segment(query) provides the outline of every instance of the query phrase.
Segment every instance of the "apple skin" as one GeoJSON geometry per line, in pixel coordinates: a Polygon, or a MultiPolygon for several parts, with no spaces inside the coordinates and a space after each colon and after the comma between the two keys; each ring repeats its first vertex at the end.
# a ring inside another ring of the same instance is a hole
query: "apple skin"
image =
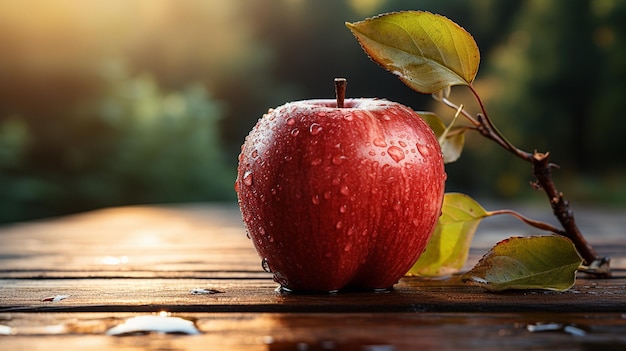
{"type": "Polygon", "coordinates": [[[338,108],[336,100],[309,100],[292,102],[268,111],[258,122],[244,142],[239,158],[238,176],[235,185],[244,223],[258,253],[282,288],[292,291],[330,292],[345,288],[368,289],[389,289],[408,271],[424,250],[440,215],[446,177],[440,146],[430,127],[410,108],[387,100],[362,98],[345,100],[344,107],[338,108]]]}

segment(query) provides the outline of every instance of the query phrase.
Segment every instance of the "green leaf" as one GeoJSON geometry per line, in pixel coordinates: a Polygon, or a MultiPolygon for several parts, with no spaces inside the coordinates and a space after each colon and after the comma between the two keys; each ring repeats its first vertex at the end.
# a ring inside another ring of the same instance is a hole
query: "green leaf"
{"type": "Polygon", "coordinates": [[[521,290],[526,289],[539,289],[565,291],[572,287],[575,281],[576,272],[582,262],[572,242],[563,236],[551,235],[552,236],[513,237],[502,241],[492,248],[478,263],[473,269],[463,275],[463,281],[480,286],[490,291],[501,291],[511,289],[521,290]]]}
{"type": "Polygon", "coordinates": [[[425,250],[407,275],[436,276],[447,275],[458,271],[463,267],[467,259],[471,242],[475,232],[482,218],[491,215],[486,211],[474,200],[465,194],[455,193],[447,193],[444,197],[441,216],[433,234],[425,250]]]}
{"type": "Polygon", "coordinates": [[[417,112],[429,125],[438,139],[443,155],[444,163],[450,163],[454,162],[460,158],[464,144],[464,130],[458,129],[450,129],[451,126],[447,128],[439,116],[431,112],[417,112]],[[446,133],[446,128],[449,131],[446,133]]]}
{"type": "Polygon", "coordinates": [[[404,11],[385,14],[354,23],[347,22],[346,26],[352,31],[366,53],[376,62],[398,76],[407,86],[421,93],[434,93],[452,85],[470,85],[477,73],[480,60],[479,50],[472,36],[460,26],[443,16],[421,11],[404,11]]]}

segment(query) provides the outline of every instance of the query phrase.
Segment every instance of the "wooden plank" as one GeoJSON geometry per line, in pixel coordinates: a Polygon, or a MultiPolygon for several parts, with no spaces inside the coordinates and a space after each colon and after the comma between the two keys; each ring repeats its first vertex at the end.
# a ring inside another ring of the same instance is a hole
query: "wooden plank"
{"type": "Polygon", "coordinates": [[[0,229],[1,244],[0,249],[0,277],[3,272],[30,271],[121,271],[237,270],[243,264],[259,269],[260,263],[251,243],[246,237],[238,210],[235,206],[206,205],[193,207],[172,207],[145,206],[113,208],[38,222],[18,224],[0,229]]]}
{"type": "MultiPolygon", "coordinates": [[[[99,276],[103,276],[104,272],[110,272],[111,276],[119,276],[131,272],[214,271],[258,271],[260,260],[254,251],[251,241],[246,238],[238,208],[233,204],[202,204],[183,206],[140,206],[105,209],[67,217],[0,227],[0,277],[27,277],[30,271],[35,278],[39,272],[44,276],[56,277],[63,276],[63,272],[95,272],[99,276]]],[[[626,269],[626,243],[623,239],[622,229],[626,224],[626,216],[614,211],[587,210],[582,212],[583,226],[592,234],[588,238],[602,255],[611,256],[613,267],[626,269]],[[597,217],[602,219],[602,223],[592,220],[597,217]]],[[[490,247],[498,241],[512,235],[536,234],[534,230],[509,217],[484,219],[473,242],[472,256],[467,265],[472,264],[490,247]]],[[[549,221],[544,212],[539,212],[532,206],[524,212],[549,221]]]]}
{"type": "Polygon", "coordinates": [[[626,312],[626,279],[598,280],[579,279],[575,287],[566,292],[532,291],[515,291],[494,294],[460,282],[458,277],[442,280],[403,278],[393,291],[380,293],[364,292],[343,292],[336,294],[300,295],[275,292],[277,285],[269,279],[249,279],[231,280],[209,279],[59,279],[47,280],[33,279],[3,280],[0,290],[0,312],[156,312],[164,310],[171,312],[403,312],[509,312],[536,311],[573,312],[626,312]],[[197,288],[212,289],[222,292],[209,295],[194,295],[192,290],[197,288]],[[57,303],[42,301],[48,296],[64,295],[69,297],[57,303]]]}
{"type": "MultiPolygon", "coordinates": [[[[181,277],[189,277],[189,272],[198,272],[203,277],[209,277],[212,272],[236,272],[259,272],[260,262],[251,242],[246,237],[237,205],[161,206],[144,206],[113,208],[49,220],[0,227],[0,278],[25,278],[134,277],[172,277],[177,272],[188,272],[181,277]]],[[[621,225],[625,217],[619,213],[587,211],[582,218],[589,219],[599,215],[606,223],[593,228],[594,236],[589,237],[601,254],[612,257],[612,266],[616,268],[626,268],[626,244],[621,236],[621,225]]],[[[509,217],[484,220],[473,242],[473,247],[466,268],[470,268],[487,249],[499,240],[515,234],[533,234],[532,230],[509,217]]]]}
{"type": "Polygon", "coordinates": [[[83,350],[113,349],[118,350],[164,349],[190,350],[208,346],[214,349],[245,350],[413,350],[421,349],[461,350],[557,350],[622,349],[626,343],[626,319],[623,314],[610,313],[592,314],[568,313],[556,315],[537,312],[530,313],[417,313],[373,314],[369,313],[343,314],[316,313],[312,314],[284,313],[178,313],[170,316],[192,320],[201,335],[141,335],[118,337],[105,335],[106,331],[139,314],[123,313],[49,313],[45,315],[16,313],[0,316],[0,323],[10,326],[16,335],[0,338],[4,350],[49,350],[73,348],[83,350]],[[533,326],[548,323],[561,329],[548,332],[531,332],[533,326]]]}

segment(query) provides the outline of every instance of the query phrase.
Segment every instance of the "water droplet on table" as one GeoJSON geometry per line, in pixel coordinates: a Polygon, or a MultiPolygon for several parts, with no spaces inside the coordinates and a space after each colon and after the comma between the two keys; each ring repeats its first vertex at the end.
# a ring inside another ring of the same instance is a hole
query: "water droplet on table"
{"type": "Polygon", "coordinates": [[[106,333],[107,335],[114,336],[121,336],[126,335],[151,333],[170,334],[179,334],[196,335],[200,333],[193,322],[185,319],[163,315],[148,315],[144,316],[139,316],[127,319],[125,322],[110,329],[106,333]]]}

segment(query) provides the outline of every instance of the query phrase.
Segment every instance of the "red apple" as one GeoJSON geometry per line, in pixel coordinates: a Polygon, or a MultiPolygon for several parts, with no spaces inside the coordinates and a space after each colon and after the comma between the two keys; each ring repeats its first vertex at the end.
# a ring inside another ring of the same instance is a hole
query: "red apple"
{"type": "Polygon", "coordinates": [[[244,223],[257,251],[276,281],[285,289],[295,291],[335,291],[343,288],[384,289],[392,287],[411,267],[425,248],[441,211],[446,176],[440,147],[430,127],[410,108],[387,100],[363,98],[343,100],[346,85],[339,85],[337,100],[309,100],[292,102],[268,111],[258,122],[246,139],[239,157],[238,177],[235,184],[244,223]]]}

